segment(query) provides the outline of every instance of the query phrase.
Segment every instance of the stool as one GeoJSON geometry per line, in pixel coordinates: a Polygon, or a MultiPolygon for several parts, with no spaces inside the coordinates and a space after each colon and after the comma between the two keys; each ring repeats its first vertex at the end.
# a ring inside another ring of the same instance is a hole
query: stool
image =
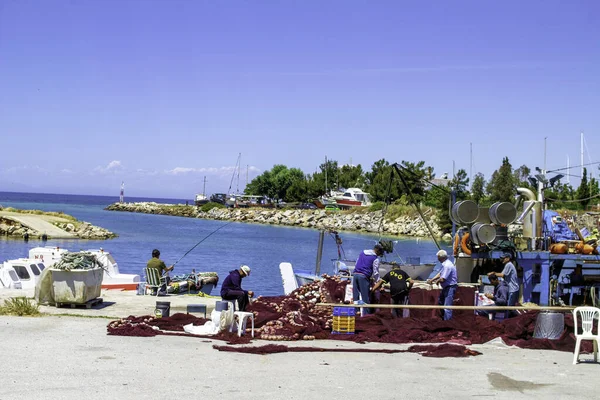
{"type": "Polygon", "coordinates": [[[254,339],[254,314],[251,312],[234,311],[234,325],[237,317],[237,326],[238,336],[241,336],[243,330],[244,332],[245,330],[245,326],[248,318],[250,318],[252,323],[252,336],[254,339]]]}
{"type": "Polygon", "coordinates": [[[207,306],[204,304],[188,304],[187,307],[187,312],[188,314],[193,313],[204,313],[204,317],[206,320],[207,314],[207,306]]]}

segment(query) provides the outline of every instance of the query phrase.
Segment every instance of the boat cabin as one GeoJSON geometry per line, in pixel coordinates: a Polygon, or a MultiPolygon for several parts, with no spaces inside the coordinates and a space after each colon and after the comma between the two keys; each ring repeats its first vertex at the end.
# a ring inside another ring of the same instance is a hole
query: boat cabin
{"type": "Polygon", "coordinates": [[[44,264],[38,260],[34,259],[20,258],[21,259],[10,260],[6,261],[0,265],[0,283],[4,288],[17,289],[29,289],[34,288],[43,270],[46,268],[44,264]]]}

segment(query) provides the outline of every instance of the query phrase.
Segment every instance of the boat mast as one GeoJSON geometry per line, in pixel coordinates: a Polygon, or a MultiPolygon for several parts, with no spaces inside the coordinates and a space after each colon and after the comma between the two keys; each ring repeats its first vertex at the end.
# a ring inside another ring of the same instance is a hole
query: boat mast
{"type": "Polygon", "coordinates": [[[328,167],[327,160],[327,156],[325,156],[325,195],[329,194],[328,193],[327,176],[327,171],[328,167]]]}
{"type": "Polygon", "coordinates": [[[203,196],[205,196],[205,192],[206,180],[206,176],[204,176],[203,189],[203,196]]]}
{"type": "Polygon", "coordinates": [[[581,172],[581,176],[583,179],[584,167],[584,135],[583,131],[581,131],[580,136],[581,145],[580,146],[580,156],[581,172]]]}

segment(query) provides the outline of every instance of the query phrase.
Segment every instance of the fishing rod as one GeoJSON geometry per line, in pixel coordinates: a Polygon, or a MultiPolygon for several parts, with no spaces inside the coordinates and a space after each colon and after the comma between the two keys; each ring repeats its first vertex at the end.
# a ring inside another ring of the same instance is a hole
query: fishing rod
{"type": "Polygon", "coordinates": [[[185,257],[200,244],[211,236],[218,231],[226,226],[230,224],[235,221],[229,221],[223,225],[213,231],[206,236],[197,243],[189,250],[178,260],[173,264],[173,267],[185,257]]]}

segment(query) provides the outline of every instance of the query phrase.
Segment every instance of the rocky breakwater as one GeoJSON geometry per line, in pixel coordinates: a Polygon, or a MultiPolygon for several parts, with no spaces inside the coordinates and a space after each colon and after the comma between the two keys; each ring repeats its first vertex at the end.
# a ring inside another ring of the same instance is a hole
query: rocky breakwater
{"type": "Polygon", "coordinates": [[[11,208],[0,209],[0,235],[4,236],[17,237],[41,238],[44,234],[49,238],[57,238],[68,239],[72,238],[89,239],[108,239],[116,237],[116,234],[108,230],[77,219],[71,216],[62,213],[50,212],[44,212],[37,210],[19,210],[11,208]]]}
{"type": "MultiPolygon", "coordinates": [[[[342,231],[377,232],[381,231],[388,235],[422,237],[429,237],[428,230],[420,217],[405,215],[391,219],[386,215],[382,224],[382,211],[366,212],[311,210],[248,208],[213,208],[207,212],[200,211],[196,206],[172,205],[145,202],[143,203],[115,203],[106,208],[108,210],[191,217],[216,220],[291,226],[342,231]]],[[[426,216],[435,236],[440,237],[442,233],[435,221],[434,215],[426,216]]]]}

